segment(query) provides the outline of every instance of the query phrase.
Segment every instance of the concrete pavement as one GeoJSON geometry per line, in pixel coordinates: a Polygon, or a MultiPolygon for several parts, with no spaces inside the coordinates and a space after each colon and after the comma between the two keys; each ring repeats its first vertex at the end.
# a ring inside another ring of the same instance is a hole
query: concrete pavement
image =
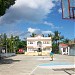
{"type": "Polygon", "coordinates": [[[57,69],[59,70],[55,69],[47,69],[36,67],[39,65],[45,63],[43,64],[48,63],[57,62],[61,63],[59,62],[64,62],[68,63],[66,62],[70,63],[75,64],[74,60],[75,60],[74,56],[75,58],[75,56],[60,55],[56,55],[58,54],[54,55],[54,61],[50,61],[50,57],[48,56],[31,56],[19,55],[11,57],[4,59],[1,61],[0,62],[0,75],[74,75],[75,74],[74,70],[75,72],[75,69],[65,69],[63,70],[59,69],[61,70],[57,69]]]}

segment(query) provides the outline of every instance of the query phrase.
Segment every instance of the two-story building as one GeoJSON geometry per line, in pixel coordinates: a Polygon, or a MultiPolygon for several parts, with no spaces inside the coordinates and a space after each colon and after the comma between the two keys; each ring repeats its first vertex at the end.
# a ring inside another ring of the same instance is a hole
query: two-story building
{"type": "Polygon", "coordinates": [[[52,41],[51,37],[44,37],[40,35],[38,35],[34,37],[28,37],[27,40],[27,52],[50,52],[52,49],[52,41]]]}

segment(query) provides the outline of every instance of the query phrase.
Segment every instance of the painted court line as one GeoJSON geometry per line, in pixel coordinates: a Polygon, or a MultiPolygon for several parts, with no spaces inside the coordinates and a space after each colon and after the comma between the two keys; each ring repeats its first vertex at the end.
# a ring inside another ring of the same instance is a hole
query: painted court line
{"type": "MultiPolygon", "coordinates": [[[[51,58],[39,58],[36,60],[51,60],[51,58]]],[[[55,60],[57,58],[52,59],[55,60]]]]}
{"type": "Polygon", "coordinates": [[[29,75],[32,75],[35,70],[36,70],[38,66],[34,68],[29,75]]]}
{"type": "Polygon", "coordinates": [[[55,65],[43,66],[37,66],[40,68],[51,69],[57,69],[68,68],[75,68],[75,64],[73,65],[55,65]]]}

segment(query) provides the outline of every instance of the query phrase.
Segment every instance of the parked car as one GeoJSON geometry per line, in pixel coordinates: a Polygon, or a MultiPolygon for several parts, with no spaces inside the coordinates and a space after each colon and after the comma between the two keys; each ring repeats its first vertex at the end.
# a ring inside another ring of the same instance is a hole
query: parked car
{"type": "Polygon", "coordinates": [[[24,50],[23,49],[19,49],[18,52],[20,54],[24,54],[24,50]]]}

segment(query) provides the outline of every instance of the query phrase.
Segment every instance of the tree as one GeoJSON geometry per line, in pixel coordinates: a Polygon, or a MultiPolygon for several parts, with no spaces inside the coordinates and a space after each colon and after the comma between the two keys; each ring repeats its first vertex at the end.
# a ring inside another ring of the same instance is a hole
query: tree
{"type": "Polygon", "coordinates": [[[66,38],[66,40],[65,38],[63,42],[66,44],[68,44],[70,40],[66,38]]]}
{"type": "Polygon", "coordinates": [[[60,34],[57,30],[56,32],[55,30],[53,40],[57,45],[58,43],[59,38],[60,40],[60,34]]]}
{"type": "Polygon", "coordinates": [[[14,52],[14,39],[13,35],[11,35],[10,42],[10,46],[11,52],[14,52]]]}
{"type": "Polygon", "coordinates": [[[18,45],[18,48],[22,48],[25,49],[26,43],[25,41],[20,41],[18,45]]]}
{"type": "Polygon", "coordinates": [[[15,4],[15,0],[0,0],[0,16],[3,16],[5,13],[7,8],[8,9],[11,5],[15,4]]]}
{"type": "Polygon", "coordinates": [[[2,38],[3,37],[1,33],[0,36],[0,46],[1,46],[3,41],[2,38]]]}
{"type": "Polygon", "coordinates": [[[59,41],[65,38],[63,37],[65,36],[60,36],[60,34],[57,30],[56,32],[55,30],[54,35],[52,38],[53,44],[52,43],[52,48],[53,52],[58,53],[59,53],[59,41]]]}
{"type": "Polygon", "coordinates": [[[53,35],[52,34],[48,34],[48,37],[52,37],[53,35]]]}
{"type": "Polygon", "coordinates": [[[41,35],[44,37],[44,34],[41,35]]]}
{"type": "Polygon", "coordinates": [[[14,43],[15,47],[14,45],[16,52],[17,52],[19,48],[18,47],[19,44],[21,40],[20,41],[19,36],[15,36],[14,39],[15,42],[14,43]]]}
{"type": "Polygon", "coordinates": [[[35,37],[36,34],[34,33],[33,32],[31,36],[30,34],[31,37],[35,37]]]}
{"type": "MultiPolygon", "coordinates": [[[[10,38],[7,37],[6,33],[2,34],[0,36],[0,48],[3,48],[2,47],[8,50],[5,50],[10,53],[14,52],[18,52],[19,48],[24,48],[22,49],[26,50],[27,44],[27,42],[25,41],[20,40],[19,37],[20,36],[15,36],[15,38],[12,34],[10,38]]],[[[1,49],[0,49],[0,53],[1,53],[1,49]]]]}
{"type": "Polygon", "coordinates": [[[2,43],[2,34],[0,34],[0,58],[1,60],[1,55],[2,43]]]}
{"type": "MultiPolygon", "coordinates": [[[[7,51],[7,37],[6,33],[2,34],[0,36],[0,47],[4,49],[5,49],[6,53],[7,51]]],[[[2,49],[1,48],[1,50],[2,50],[2,49]]]]}
{"type": "Polygon", "coordinates": [[[5,32],[3,35],[3,45],[6,45],[7,41],[7,36],[5,32]]]}

